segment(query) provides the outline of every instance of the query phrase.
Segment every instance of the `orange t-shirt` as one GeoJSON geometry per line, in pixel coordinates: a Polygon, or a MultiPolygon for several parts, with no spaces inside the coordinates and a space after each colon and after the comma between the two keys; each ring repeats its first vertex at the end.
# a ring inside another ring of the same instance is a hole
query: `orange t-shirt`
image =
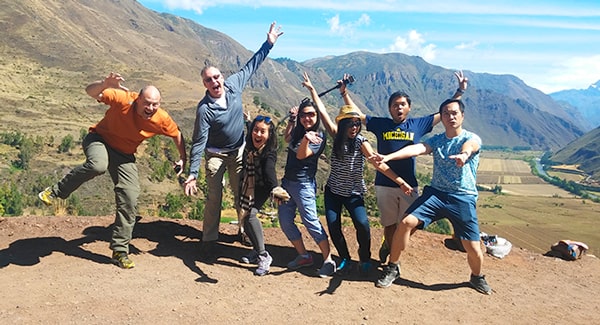
{"type": "Polygon", "coordinates": [[[168,114],[168,113],[159,107],[157,111],[149,120],[144,119],[135,112],[133,105],[134,101],[139,95],[133,92],[127,92],[123,90],[110,88],[104,90],[100,101],[110,106],[102,120],[95,125],[90,127],[88,131],[98,133],[110,147],[120,152],[127,154],[134,154],[137,148],[144,140],[156,135],[165,135],[171,137],[175,137],[180,133],[177,125],[168,114]]]}

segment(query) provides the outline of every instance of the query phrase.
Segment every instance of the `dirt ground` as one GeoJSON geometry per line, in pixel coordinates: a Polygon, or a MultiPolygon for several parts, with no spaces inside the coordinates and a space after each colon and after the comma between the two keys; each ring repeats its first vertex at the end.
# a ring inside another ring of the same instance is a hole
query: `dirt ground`
{"type": "MultiPolygon", "coordinates": [[[[0,217],[0,324],[241,324],[296,324],[319,323],[342,324],[443,324],[447,323],[484,324],[599,324],[597,309],[600,303],[600,263],[597,258],[589,255],[571,263],[514,247],[507,257],[499,259],[486,255],[484,267],[487,279],[494,290],[491,296],[481,295],[467,285],[469,273],[465,253],[445,247],[445,236],[422,232],[416,233],[407,252],[402,256],[402,278],[389,288],[381,289],[373,286],[380,270],[375,268],[368,278],[360,278],[356,273],[324,279],[315,275],[317,267],[288,272],[284,265],[296,255],[279,228],[264,229],[268,248],[274,259],[270,275],[262,277],[253,276],[253,267],[236,262],[249,249],[235,241],[236,225],[221,225],[220,256],[214,264],[206,264],[198,260],[202,225],[199,221],[162,219],[144,217],[137,223],[132,244],[132,258],[137,266],[132,270],[123,270],[110,263],[108,244],[113,217],[0,217]]],[[[375,258],[383,229],[373,228],[372,252],[375,258]]],[[[346,237],[356,258],[355,236],[351,228],[346,228],[346,237]]],[[[319,258],[318,250],[312,241],[305,238],[308,248],[319,258]]]]}

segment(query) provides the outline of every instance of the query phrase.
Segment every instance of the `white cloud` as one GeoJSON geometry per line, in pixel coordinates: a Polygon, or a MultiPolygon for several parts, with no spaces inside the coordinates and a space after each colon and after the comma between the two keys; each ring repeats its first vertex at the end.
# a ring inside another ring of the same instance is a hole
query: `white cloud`
{"type": "Polygon", "coordinates": [[[345,36],[352,36],[354,33],[356,28],[363,26],[368,26],[371,21],[370,17],[366,14],[362,14],[356,21],[352,21],[345,23],[341,23],[339,14],[338,14],[327,20],[327,24],[329,25],[329,29],[331,33],[339,34],[345,36]]]}
{"type": "Polygon", "coordinates": [[[336,15],[333,17],[326,21],[330,27],[330,31],[334,33],[339,33],[343,31],[343,29],[340,25],[339,15],[336,15]]]}
{"type": "Polygon", "coordinates": [[[559,90],[568,89],[586,89],[592,84],[596,82],[600,79],[600,55],[585,57],[572,57],[556,64],[554,68],[550,70],[545,76],[540,76],[534,86],[546,93],[554,92],[559,90]]]}
{"type": "Polygon", "coordinates": [[[475,49],[479,44],[479,42],[475,41],[473,41],[469,43],[462,43],[456,46],[455,45],[455,49],[460,50],[464,50],[475,49]]]}
{"type": "Polygon", "coordinates": [[[433,61],[436,56],[436,45],[431,43],[426,45],[426,42],[422,35],[415,30],[411,30],[405,37],[400,36],[396,37],[394,43],[389,47],[389,51],[395,52],[399,52],[410,55],[416,55],[421,56],[425,60],[429,62],[433,61]]]}

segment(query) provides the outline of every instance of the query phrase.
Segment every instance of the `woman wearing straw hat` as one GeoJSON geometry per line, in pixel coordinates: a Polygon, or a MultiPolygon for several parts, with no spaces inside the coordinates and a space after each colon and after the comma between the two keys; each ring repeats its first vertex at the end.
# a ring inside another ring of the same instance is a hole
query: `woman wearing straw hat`
{"type": "MultiPolygon", "coordinates": [[[[333,151],[331,158],[331,168],[325,189],[325,201],[326,217],[331,238],[341,259],[338,265],[338,271],[348,270],[351,257],[341,227],[341,217],[342,207],[346,207],[356,230],[359,247],[359,271],[362,276],[367,276],[371,265],[370,227],[364,203],[364,196],[366,189],[363,174],[366,157],[370,156],[375,152],[367,139],[360,134],[362,123],[360,117],[360,112],[355,106],[347,105],[342,106],[334,123],[330,118],[307,74],[305,72],[303,86],[309,90],[325,126],[330,135],[334,138],[333,151]]],[[[374,164],[375,168],[398,184],[408,194],[413,188],[394,172],[385,164],[374,164]]]]}

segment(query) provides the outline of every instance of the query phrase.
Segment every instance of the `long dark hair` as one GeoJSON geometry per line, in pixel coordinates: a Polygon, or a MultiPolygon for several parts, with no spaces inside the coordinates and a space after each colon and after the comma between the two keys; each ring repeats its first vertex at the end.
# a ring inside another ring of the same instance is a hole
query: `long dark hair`
{"type": "MultiPolygon", "coordinates": [[[[338,129],[334,141],[332,150],[336,158],[342,159],[346,153],[353,153],[355,149],[355,145],[356,137],[352,138],[347,137],[348,131],[352,126],[353,122],[353,118],[346,118],[338,121],[338,129]],[[344,145],[346,143],[348,144],[346,149],[344,145]]],[[[358,131],[359,133],[363,125],[360,125],[358,131]]]]}
{"type": "Polygon", "coordinates": [[[255,148],[252,139],[252,133],[253,129],[258,122],[265,122],[269,127],[269,136],[266,143],[262,154],[265,154],[270,151],[276,151],[278,146],[277,137],[275,133],[275,126],[271,118],[266,116],[259,115],[249,124],[248,131],[246,135],[246,147],[250,150],[257,150],[260,148],[255,148]]]}
{"type": "Polygon", "coordinates": [[[296,120],[296,124],[292,133],[292,138],[290,143],[294,145],[296,144],[303,138],[307,131],[317,131],[320,126],[320,114],[316,110],[316,106],[310,99],[304,98],[301,103],[298,110],[298,116],[296,120]],[[313,127],[309,129],[305,129],[301,122],[303,109],[307,107],[313,107],[315,110],[317,120],[313,127]]]}

